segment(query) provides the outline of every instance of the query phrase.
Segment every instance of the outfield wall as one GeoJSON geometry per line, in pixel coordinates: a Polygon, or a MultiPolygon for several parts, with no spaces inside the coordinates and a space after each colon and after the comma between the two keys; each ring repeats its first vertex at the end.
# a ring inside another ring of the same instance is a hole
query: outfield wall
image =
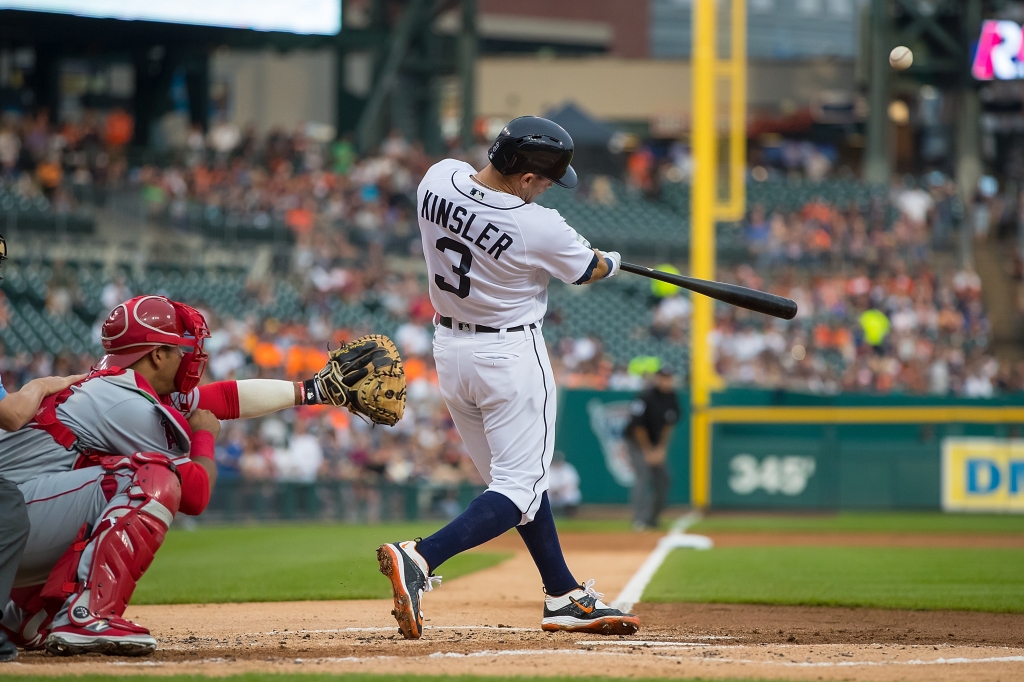
{"type": "MultiPolygon", "coordinates": [[[[1024,427],[1024,396],[984,400],[972,400],[926,397],[853,395],[817,396],[734,388],[712,396],[710,503],[712,508],[816,510],[869,509],[1024,511],[1024,441],[1017,441],[1024,427]]],[[[567,390],[561,394],[556,445],[579,470],[584,503],[622,503],[628,500],[631,475],[621,436],[634,393],[567,390]]],[[[682,505],[690,501],[689,413],[684,407],[683,420],[675,432],[668,456],[673,479],[671,501],[682,505]]],[[[680,396],[681,405],[689,405],[686,394],[680,396]]]]}

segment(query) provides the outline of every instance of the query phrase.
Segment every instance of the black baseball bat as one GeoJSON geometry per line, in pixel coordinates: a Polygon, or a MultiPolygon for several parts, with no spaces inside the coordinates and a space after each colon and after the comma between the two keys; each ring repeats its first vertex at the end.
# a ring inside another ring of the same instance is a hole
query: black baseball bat
{"type": "Polygon", "coordinates": [[[620,268],[624,271],[672,284],[729,304],[787,320],[795,318],[798,308],[796,302],[780,296],[732,284],[699,279],[665,272],[622,261],[620,268]]]}

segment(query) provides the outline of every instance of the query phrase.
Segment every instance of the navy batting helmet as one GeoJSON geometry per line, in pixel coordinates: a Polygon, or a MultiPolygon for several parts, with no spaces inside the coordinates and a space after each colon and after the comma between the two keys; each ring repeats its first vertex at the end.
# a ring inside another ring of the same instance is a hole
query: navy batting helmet
{"type": "Polygon", "coordinates": [[[521,173],[534,173],[549,179],[562,187],[571,188],[577,185],[577,174],[570,164],[574,149],[570,135],[557,123],[541,117],[525,116],[514,119],[504,127],[489,150],[488,159],[502,175],[513,175],[521,173]]]}

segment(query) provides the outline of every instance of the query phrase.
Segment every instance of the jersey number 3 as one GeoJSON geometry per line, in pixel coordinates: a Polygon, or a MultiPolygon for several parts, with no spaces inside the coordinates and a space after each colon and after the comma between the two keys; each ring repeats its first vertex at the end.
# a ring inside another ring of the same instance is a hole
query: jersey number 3
{"type": "Polygon", "coordinates": [[[435,244],[436,248],[443,253],[448,249],[461,255],[460,264],[452,266],[452,270],[459,278],[457,287],[450,284],[439,274],[435,274],[435,284],[443,291],[450,292],[463,299],[469,295],[471,287],[471,281],[468,274],[472,266],[472,256],[467,245],[447,237],[441,237],[435,244]]]}

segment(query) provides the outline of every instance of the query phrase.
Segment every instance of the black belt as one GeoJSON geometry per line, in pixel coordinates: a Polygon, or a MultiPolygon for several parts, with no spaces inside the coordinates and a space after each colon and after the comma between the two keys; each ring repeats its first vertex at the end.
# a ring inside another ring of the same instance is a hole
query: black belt
{"type": "MultiPolygon", "coordinates": [[[[478,333],[500,333],[502,330],[482,325],[473,325],[473,329],[478,333]]],[[[507,328],[505,332],[518,332],[523,331],[528,328],[532,330],[537,327],[536,323],[532,323],[528,325],[520,325],[515,327],[507,328]]],[[[440,325],[450,329],[454,328],[452,318],[440,316],[440,325]]],[[[467,325],[470,323],[461,323],[460,321],[459,325],[467,325]]],[[[465,331],[471,331],[468,327],[465,331]]]]}

